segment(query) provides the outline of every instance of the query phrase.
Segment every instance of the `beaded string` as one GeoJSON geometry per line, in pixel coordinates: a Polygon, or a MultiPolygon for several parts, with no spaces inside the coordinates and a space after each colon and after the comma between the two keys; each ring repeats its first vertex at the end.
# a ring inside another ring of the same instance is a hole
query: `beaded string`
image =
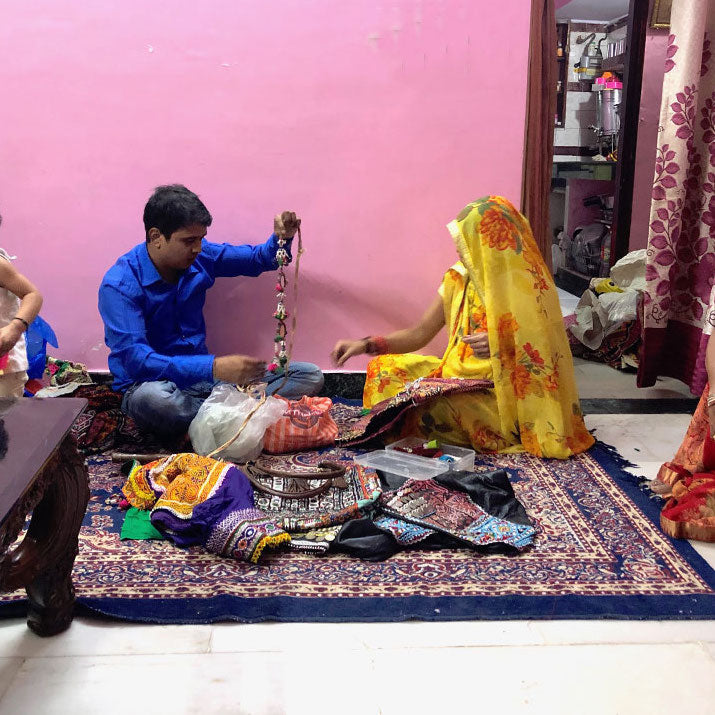
{"type": "Polygon", "coordinates": [[[289,316],[286,306],[286,296],[287,280],[284,268],[290,263],[290,258],[286,249],[287,240],[283,234],[279,235],[278,242],[279,247],[276,256],[278,267],[278,276],[276,287],[277,308],[273,316],[277,321],[276,333],[274,339],[274,361],[267,367],[270,372],[280,375],[287,374],[287,369],[290,361],[296,329],[297,315],[298,280],[300,258],[303,252],[301,231],[300,226],[297,231],[298,243],[295,262],[294,289],[294,312],[292,318],[290,346],[287,346],[288,329],[286,322],[289,316]]]}
{"type": "MultiPolygon", "coordinates": [[[[287,328],[285,321],[289,318],[285,306],[287,280],[285,274],[285,267],[289,262],[289,257],[285,247],[287,241],[282,233],[279,237],[279,248],[276,254],[278,265],[278,281],[276,285],[278,307],[274,316],[278,321],[278,327],[275,339],[275,361],[268,366],[269,371],[283,375],[283,379],[276,392],[280,390],[287,381],[288,377],[287,369],[290,363],[297,323],[298,280],[300,258],[303,252],[301,231],[300,226],[297,231],[298,243],[295,261],[294,284],[294,309],[292,317],[290,345],[286,346],[287,328]]],[[[213,458],[237,440],[248,424],[253,416],[267,400],[265,390],[261,390],[257,396],[257,402],[246,417],[236,432],[228,441],[211,452],[208,456],[213,458]]],[[[237,386],[239,390],[246,392],[246,388],[237,386]]]]}
{"type": "Polygon", "coordinates": [[[288,358],[286,345],[287,327],[285,321],[289,317],[285,306],[287,281],[285,273],[285,268],[289,259],[288,254],[285,248],[287,241],[285,236],[281,234],[278,240],[278,250],[276,254],[276,258],[278,265],[278,274],[276,288],[277,307],[273,316],[277,321],[277,327],[274,339],[274,360],[268,367],[269,371],[279,375],[284,373],[288,362],[288,358]]]}

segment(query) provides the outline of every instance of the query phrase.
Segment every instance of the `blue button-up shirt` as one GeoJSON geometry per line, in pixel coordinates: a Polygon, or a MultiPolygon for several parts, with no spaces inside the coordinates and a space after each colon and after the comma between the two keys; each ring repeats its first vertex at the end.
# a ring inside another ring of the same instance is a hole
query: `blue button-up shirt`
{"type": "Polygon", "coordinates": [[[177,284],[168,283],[162,279],[149,256],[146,243],[140,244],[118,259],[105,275],[99,290],[99,310],[105,325],[105,341],[110,350],[109,367],[115,378],[113,388],[122,392],[135,383],[168,379],[183,388],[200,382],[213,380],[214,356],[208,353],[203,308],[207,289],[211,287],[217,277],[256,276],[265,271],[276,269],[277,238],[273,234],[266,243],[258,246],[221,244],[202,241],[202,250],[194,262],[181,276],[177,284]]]}

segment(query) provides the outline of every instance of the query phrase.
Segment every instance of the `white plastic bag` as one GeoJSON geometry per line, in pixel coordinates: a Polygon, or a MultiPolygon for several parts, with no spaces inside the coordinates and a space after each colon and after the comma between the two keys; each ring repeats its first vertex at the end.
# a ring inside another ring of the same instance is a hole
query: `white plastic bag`
{"type": "Polygon", "coordinates": [[[646,286],[645,276],[646,262],[646,248],[629,253],[613,265],[610,272],[610,277],[617,286],[624,290],[639,290],[644,291],[646,286]]]}
{"type": "Polygon", "coordinates": [[[568,330],[582,343],[592,350],[597,350],[607,336],[616,331],[624,323],[630,322],[636,319],[638,299],[638,291],[629,291],[622,293],[604,293],[598,296],[592,290],[586,290],[579,302],[576,311],[576,323],[569,325],[568,330]]]}
{"type": "Polygon", "coordinates": [[[609,327],[606,332],[606,336],[617,329],[624,323],[628,323],[633,321],[637,318],[638,299],[639,293],[634,290],[629,290],[623,293],[605,293],[599,296],[599,301],[607,312],[609,327]]]}
{"type": "MultiPolygon", "coordinates": [[[[194,450],[201,455],[207,455],[228,441],[236,434],[248,415],[258,402],[258,397],[238,390],[233,385],[219,383],[213,389],[211,394],[202,405],[189,427],[189,434],[194,450]]],[[[250,418],[237,440],[215,457],[236,461],[248,461],[259,456],[263,448],[263,439],[266,429],[282,416],[286,408],[286,403],[273,397],[269,397],[250,418]]]]}

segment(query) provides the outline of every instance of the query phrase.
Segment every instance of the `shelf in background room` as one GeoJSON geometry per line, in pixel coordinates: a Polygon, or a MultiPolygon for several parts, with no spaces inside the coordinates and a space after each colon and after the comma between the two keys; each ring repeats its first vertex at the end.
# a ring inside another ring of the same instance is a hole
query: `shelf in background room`
{"type": "Polygon", "coordinates": [[[605,71],[610,71],[623,72],[625,67],[625,54],[621,54],[616,56],[603,59],[602,70],[605,71]]]}

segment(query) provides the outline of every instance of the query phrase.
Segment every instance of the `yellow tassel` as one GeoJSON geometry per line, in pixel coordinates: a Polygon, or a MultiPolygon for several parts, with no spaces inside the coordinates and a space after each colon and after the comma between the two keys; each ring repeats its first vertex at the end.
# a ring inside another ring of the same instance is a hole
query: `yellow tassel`
{"type": "Polygon", "coordinates": [[[265,547],[269,547],[273,548],[282,544],[291,542],[291,538],[288,533],[282,532],[284,533],[273,536],[267,536],[259,543],[250,559],[250,563],[257,563],[265,547]]]}

